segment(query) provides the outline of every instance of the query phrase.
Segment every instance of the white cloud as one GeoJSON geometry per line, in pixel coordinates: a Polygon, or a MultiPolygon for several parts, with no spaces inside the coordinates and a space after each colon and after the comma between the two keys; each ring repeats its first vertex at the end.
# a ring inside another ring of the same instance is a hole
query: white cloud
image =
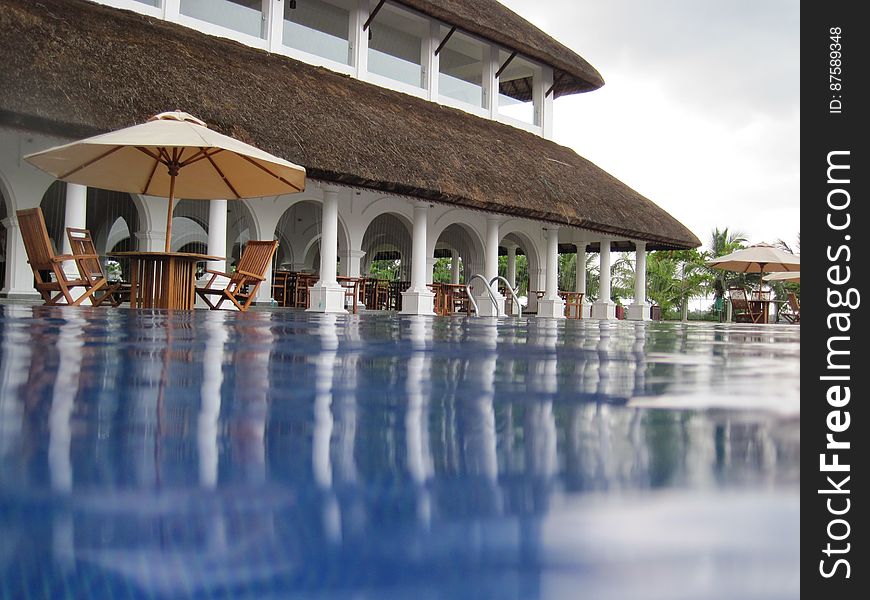
{"type": "Polygon", "coordinates": [[[556,103],[555,137],[653,200],[688,226],[705,242],[714,226],[744,231],[751,241],[795,240],[799,229],[799,4],[795,0],[718,2],[691,0],[611,0],[606,2],[539,0],[533,4],[516,0],[500,1],[588,59],[602,74],[607,85],[594,92],[561,98],[556,103]]]}

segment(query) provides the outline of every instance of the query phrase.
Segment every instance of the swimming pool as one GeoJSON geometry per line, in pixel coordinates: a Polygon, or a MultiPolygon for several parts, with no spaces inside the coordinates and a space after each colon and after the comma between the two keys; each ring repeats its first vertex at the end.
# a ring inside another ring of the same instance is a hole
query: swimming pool
{"type": "Polygon", "coordinates": [[[401,317],[379,314],[328,316],[286,310],[239,313],[143,311],[0,306],[0,597],[393,598],[794,598],[799,591],[799,327],[781,326],[401,317]]]}

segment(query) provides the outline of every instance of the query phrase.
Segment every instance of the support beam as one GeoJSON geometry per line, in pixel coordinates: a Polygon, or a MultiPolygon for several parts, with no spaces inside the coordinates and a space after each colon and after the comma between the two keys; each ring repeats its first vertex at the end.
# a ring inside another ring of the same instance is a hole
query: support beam
{"type": "Polygon", "coordinates": [[[380,0],[373,11],[370,14],[368,18],[365,22],[363,26],[363,31],[367,30],[383,6],[386,0],[380,0]]]}
{"type": "Polygon", "coordinates": [[[426,315],[434,315],[434,293],[430,291],[426,284],[428,228],[428,204],[415,204],[414,209],[411,264],[411,278],[410,287],[407,291],[402,293],[402,307],[401,314],[426,315]]]}
{"type": "Polygon", "coordinates": [[[338,204],[339,188],[327,185],[324,189],[324,198],[322,212],[322,229],[320,251],[320,269],[318,282],[311,288],[309,312],[334,313],[346,313],[344,306],[344,290],[337,282],[336,276],[337,262],[338,228],[338,204]]]}
{"type": "Polygon", "coordinates": [[[634,302],[627,309],[626,317],[628,320],[643,321],[650,320],[650,308],[646,301],[646,242],[636,241],[635,284],[634,302]]]}
{"type": "Polygon", "coordinates": [[[545,297],[538,302],[538,308],[537,317],[542,318],[554,318],[559,319],[564,318],[564,302],[558,293],[558,274],[559,258],[558,249],[559,227],[550,225],[547,230],[546,280],[545,297]]]}

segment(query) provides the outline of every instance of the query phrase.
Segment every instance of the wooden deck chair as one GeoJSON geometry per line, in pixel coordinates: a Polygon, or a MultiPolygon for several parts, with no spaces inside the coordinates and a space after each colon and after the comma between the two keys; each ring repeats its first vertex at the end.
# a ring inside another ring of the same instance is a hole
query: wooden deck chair
{"type": "Polygon", "coordinates": [[[100,279],[107,279],[105,293],[92,303],[98,305],[108,300],[113,307],[118,307],[125,299],[129,300],[130,292],[130,284],[123,282],[109,282],[103,272],[90,231],[86,229],[67,227],[66,232],[74,256],[81,259],[76,261],[79,272],[81,278],[94,282],[100,279]]]}
{"type": "Polygon", "coordinates": [[[63,270],[63,261],[76,260],[80,274],[83,268],[80,262],[92,258],[97,260],[97,255],[57,255],[48,234],[46,225],[41,208],[17,210],[18,222],[28,258],[35,278],[35,287],[45,301],[45,305],[78,305],[90,298],[96,306],[105,299],[105,294],[97,296],[97,291],[104,291],[108,281],[103,277],[94,279],[88,278],[70,279],[63,270]],[[78,287],[84,288],[84,293],[75,299],[69,290],[78,287]]]}
{"type": "Polygon", "coordinates": [[[234,273],[225,273],[217,271],[207,270],[212,276],[203,288],[197,287],[196,292],[206,303],[213,310],[219,309],[223,303],[228,300],[242,312],[246,311],[255,297],[260,285],[265,279],[265,273],[278,246],[278,241],[250,241],[246,244],[234,273]],[[228,278],[230,282],[223,288],[211,288],[212,284],[220,276],[228,278]],[[218,300],[214,303],[208,298],[212,296],[219,296],[218,300]]]}
{"type": "Polygon", "coordinates": [[[782,314],[785,319],[792,323],[796,323],[800,322],[800,303],[794,292],[788,291],[788,306],[790,310],[789,313],[782,314]]]}
{"type": "Polygon", "coordinates": [[[763,319],[763,313],[759,310],[755,310],[744,289],[740,287],[733,287],[729,289],[729,294],[735,320],[738,322],[762,323],[763,319]]]}

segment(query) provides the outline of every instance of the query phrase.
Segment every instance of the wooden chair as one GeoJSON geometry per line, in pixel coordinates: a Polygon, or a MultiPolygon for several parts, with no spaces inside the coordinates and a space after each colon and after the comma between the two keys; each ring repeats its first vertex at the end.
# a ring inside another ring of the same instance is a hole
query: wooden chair
{"type": "Polygon", "coordinates": [[[79,273],[84,272],[80,261],[99,258],[95,255],[56,255],[49,236],[41,208],[20,210],[16,212],[22,237],[35,280],[35,287],[47,305],[79,305],[89,298],[97,306],[106,298],[106,294],[96,295],[98,291],[104,290],[107,283],[105,277],[93,280],[89,278],[69,279],[63,269],[63,262],[73,260],[77,262],[79,273]],[[77,287],[84,287],[84,293],[75,300],[69,290],[77,287]]]}
{"type": "Polygon", "coordinates": [[[90,231],[86,229],[67,227],[66,232],[74,256],[81,258],[76,261],[81,279],[86,279],[94,283],[102,278],[107,280],[105,293],[92,303],[96,305],[102,304],[105,300],[109,300],[113,307],[118,307],[125,299],[129,301],[130,293],[130,284],[125,282],[109,282],[103,272],[90,231]]]}
{"type": "Polygon", "coordinates": [[[729,288],[729,294],[735,320],[739,322],[763,323],[764,314],[759,310],[754,309],[752,304],[747,295],[745,289],[738,287],[729,288]]]}
{"type": "Polygon", "coordinates": [[[272,241],[250,241],[246,244],[234,273],[225,273],[211,270],[207,270],[212,276],[203,288],[196,288],[196,292],[206,303],[213,310],[219,309],[223,303],[228,300],[242,312],[246,311],[255,297],[260,285],[265,279],[265,274],[279,243],[273,239],[272,241]],[[230,282],[223,288],[212,288],[212,283],[220,276],[228,278],[230,282]],[[208,296],[219,296],[218,302],[212,303],[208,296]]]}
{"type": "Polygon", "coordinates": [[[789,312],[784,312],[781,316],[791,323],[800,323],[800,303],[794,292],[788,291],[788,301],[787,305],[789,309],[789,312]]]}
{"type": "Polygon", "coordinates": [[[294,291],[294,301],[293,306],[296,308],[309,308],[310,302],[310,289],[318,281],[318,276],[310,273],[299,273],[297,276],[294,291]]]}

